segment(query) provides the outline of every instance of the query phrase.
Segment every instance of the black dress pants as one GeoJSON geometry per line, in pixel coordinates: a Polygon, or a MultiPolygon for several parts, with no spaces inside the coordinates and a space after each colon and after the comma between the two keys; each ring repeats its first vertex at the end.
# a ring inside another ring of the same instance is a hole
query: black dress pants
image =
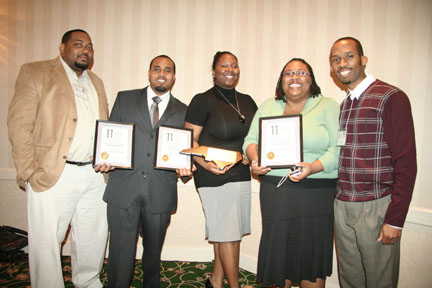
{"type": "Polygon", "coordinates": [[[108,215],[108,224],[110,232],[108,264],[108,287],[117,288],[129,288],[134,275],[134,265],[139,228],[141,228],[142,236],[143,253],[142,258],[142,266],[144,274],[143,279],[143,287],[150,288],[156,288],[160,287],[160,257],[163,243],[170,220],[171,213],[151,213],[148,208],[145,202],[138,196],[132,205],[127,209],[121,209],[109,204],[107,209],[108,215]]]}

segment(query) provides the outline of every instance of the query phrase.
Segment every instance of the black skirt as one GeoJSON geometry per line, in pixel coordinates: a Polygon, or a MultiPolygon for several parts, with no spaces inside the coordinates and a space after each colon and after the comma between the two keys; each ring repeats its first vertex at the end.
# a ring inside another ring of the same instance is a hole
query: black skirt
{"type": "Polygon", "coordinates": [[[260,197],[262,216],[262,231],[258,259],[257,282],[261,282],[264,288],[273,284],[284,287],[286,278],[295,283],[300,283],[303,279],[315,282],[317,278],[324,279],[332,274],[334,221],[333,202],[337,179],[306,179],[298,183],[293,183],[288,180],[279,188],[275,188],[281,177],[264,176],[261,178],[260,197]]]}

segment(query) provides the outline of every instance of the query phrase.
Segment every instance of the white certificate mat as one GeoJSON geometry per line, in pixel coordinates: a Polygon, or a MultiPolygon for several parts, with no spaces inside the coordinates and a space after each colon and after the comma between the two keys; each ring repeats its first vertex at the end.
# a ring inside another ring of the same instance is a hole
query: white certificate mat
{"type": "Polygon", "coordinates": [[[259,166],[263,166],[273,168],[282,168],[295,166],[298,163],[303,161],[302,134],[302,114],[297,114],[295,115],[291,115],[271,117],[264,117],[260,118],[259,129],[259,166]]]}
{"type": "Polygon", "coordinates": [[[93,164],[96,165],[108,164],[116,168],[133,169],[133,151],[134,129],[134,123],[124,123],[98,120],[96,123],[96,130],[94,150],[93,160],[93,164]]]}
{"type": "Polygon", "coordinates": [[[182,154],[179,153],[184,149],[188,149],[192,147],[193,135],[192,129],[174,127],[162,125],[158,129],[155,158],[155,168],[169,170],[174,170],[183,168],[192,169],[192,165],[191,156],[182,154]]]}

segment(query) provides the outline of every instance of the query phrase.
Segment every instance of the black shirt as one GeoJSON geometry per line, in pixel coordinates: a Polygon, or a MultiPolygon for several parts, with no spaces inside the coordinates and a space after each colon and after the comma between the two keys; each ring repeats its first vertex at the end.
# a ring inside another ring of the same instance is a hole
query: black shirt
{"type": "MultiPolygon", "coordinates": [[[[248,95],[237,92],[233,89],[225,89],[216,85],[203,93],[195,95],[188,107],[185,121],[203,127],[199,139],[199,145],[224,149],[242,152],[243,141],[247,134],[252,120],[257,108],[257,106],[252,98],[248,95]],[[237,105],[236,96],[238,101],[238,107],[240,111],[245,117],[245,123],[239,122],[239,114],[232,106],[227,103],[227,99],[237,109],[237,105]],[[226,99],[220,94],[222,93],[226,99]]],[[[204,187],[217,187],[229,182],[250,181],[250,172],[249,167],[238,162],[235,166],[230,169],[225,175],[216,175],[197,165],[197,170],[194,174],[195,183],[197,188],[204,187]]]]}

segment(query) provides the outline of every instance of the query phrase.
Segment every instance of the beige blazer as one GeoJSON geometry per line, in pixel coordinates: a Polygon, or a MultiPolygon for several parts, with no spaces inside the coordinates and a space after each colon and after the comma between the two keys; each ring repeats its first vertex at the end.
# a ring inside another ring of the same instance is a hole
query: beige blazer
{"type": "MultiPolygon", "coordinates": [[[[34,191],[45,191],[56,183],[62,172],[75,132],[77,120],[76,102],[70,82],[58,56],[52,60],[29,63],[24,64],[21,68],[15,86],[15,93],[9,105],[7,121],[8,127],[8,135],[12,145],[12,156],[14,160],[17,172],[17,182],[23,188],[25,180],[30,183],[34,191]]],[[[108,116],[108,105],[105,91],[102,80],[89,70],[87,72],[98,94],[99,112],[100,119],[106,120],[108,116]]]]}

